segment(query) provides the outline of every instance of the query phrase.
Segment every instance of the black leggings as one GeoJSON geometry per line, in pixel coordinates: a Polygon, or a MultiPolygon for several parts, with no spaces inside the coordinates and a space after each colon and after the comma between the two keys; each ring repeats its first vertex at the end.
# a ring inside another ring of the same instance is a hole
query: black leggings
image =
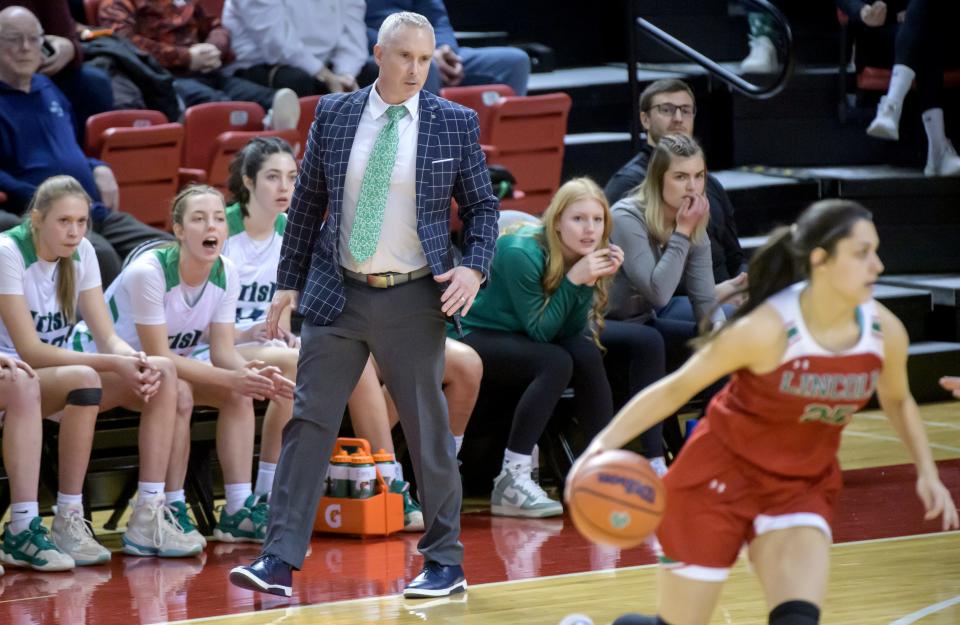
{"type": "Polygon", "coordinates": [[[857,23],[854,31],[857,43],[857,59],[858,69],[866,65],[884,67],[899,64],[907,66],[916,72],[917,96],[921,111],[942,107],[943,74],[946,62],[952,65],[960,60],[954,45],[948,45],[948,28],[953,28],[957,23],[960,13],[955,0],[909,0],[906,4],[906,15],[903,23],[897,23],[896,15],[904,6],[904,2],[888,2],[888,20],[883,26],[874,28],[857,23]]]}
{"type": "Polygon", "coordinates": [[[594,436],[612,419],[613,409],[610,386],[607,379],[600,350],[588,336],[579,335],[549,343],[537,342],[522,334],[475,329],[462,340],[481,356],[484,368],[484,383],[493,388],[524,388],[515,410],[507,443],[508,450],[520,454],[529,455],[544,431],[564,390],[571,385],[575,391],[574,412],[588,439],[594,436]]]}
{"type": "Polygon", "coordinates": [[[289,88],[296,92],[299,97],[327,94],[329,90],[324,83],[300,69],[296,67],[285,65],[277,65],[261,64],[238,70],[233,75],[273,89],[289,88]]]}
{"type": "MultiPolygon", "coordinates": [[[[607,320],[601,335],[601,342],[607,349],[605,364],[613,394],[615,411],[621,409],[629,399],[646,387],[662,378],[666,371],[664,338],[658,330],[645,324],[625,321],[607,320]]],[[[662,434],[663,426],[661,422],[641,434],[640,438],[645,457],[652,458],[664,455],[662,434]]]]}

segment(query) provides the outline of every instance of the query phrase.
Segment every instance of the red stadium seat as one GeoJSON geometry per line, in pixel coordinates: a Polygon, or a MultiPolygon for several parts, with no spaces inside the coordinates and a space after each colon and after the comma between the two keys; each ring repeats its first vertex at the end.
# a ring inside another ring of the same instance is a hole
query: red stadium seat
{"type": "Polygon", "coordinates": [[[478,114],[478,120],[480,128],[480,144],[488,143],[493,104],[503,97],[516,95],[512,88],[503,84],[485,85],[458,87],[449,87],[441,89],[441,97],[475,110],[478,114]]]}
{"type": "Polygon", "coordinates": [[[300,109],[300,115],[298,123],[297,130],[301,142],[301,146],[297,156],[298,159],[302,158],[309,135],[310,127],[315,117],[315,112],[321,95],[315,95],[311,96],[299,97],[300,109]]]}
{"type": "Polygon", "coordinates": [[[241,150],[249,141],[258,136],[277,136],[284,139],[293,146],[296,152],[300,138],[296,129],[286,130],[252,131],[231,131],[220,134],[214,139],[209,160],[205,168],[206,174],[206,183],[216,188],[227,196],[227,200],[230,201],[227,185],[229,177],[229,166],[237,152],[241,150]]]}
{"type": "Polygon", "coordinates": [[[86,20],[88,26],[95,26],[99,25],[98,11],[101,0],[83,0],[83,3],[86,20]]]}
{"type": "Polygon", "coordinates": [[[167,123],[164,114],[155,111],[127,110],[102,113],[90,117],[87,122],[87,152],[110,166],[118,183],[120,208],[144,222],[162,229],[168,227],[171,201],[177,192],[179,184],[179,172],[184,134],[184,128],[179,123],[167,123]]]}
{"type": "Polygon", "coordinates": [[[192,182],[203,182],[225,192],[229,166],[234,154],[255,136],[279,136],[289,142],[296,152],[300,151],[300,135],[297,129],[277,131],[263,129],[264,112],[260,104],[249,102],[217,102],[197,105],[188,108],[184,115],[185,138],[183,163],[187,169],[181,172],[181,184],[192,182]]]}
{"type": "Polygon", "coordinates": [[[224,132],[243,131],[263,131],[264,110],[259,104],[252,102],[213,102],[192,106],[187,109],[184,116],[185,139],[183,165],[188,168],[205,170],[210,161],[214,146],[215,139],[224,132]]]}
{"type": "Polygon", "coordinates": [[[498,164],[507,168],[515,176],[517,189],[523,192],[523,197],[503,200],[501,205],[503,209],[513,209],[537,215],[542,213],[559,186],[564,152],[564,140],[571,103],[571,99],[565,92],[544,95],[505,97],[493,104],[490,125],[489,142],[493,149],[486,150],[488,164],[498,164]]]}
{"type": "Polygon", "coordinates": [[[144,109],[126,109],[101,113],[89,117],[86,123],[86,144],[84,148],[88,156],[95,156],[100,153],[103,133],[108,129],[122,127],[143,128],[168,123],[168,119],[162,112],[144,109]]]}

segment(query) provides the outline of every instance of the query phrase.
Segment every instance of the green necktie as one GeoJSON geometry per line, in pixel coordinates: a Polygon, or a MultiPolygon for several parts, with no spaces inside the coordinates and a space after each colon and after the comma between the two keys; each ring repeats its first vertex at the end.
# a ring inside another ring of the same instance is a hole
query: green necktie
{"type": "Polygon", "coordinates": [[[379,133],[374,144],[363,176],[360,193],[348,245],[350,251],[356,262],[363,262],[368,259],[375,253],[380,236],[384,212],[399,141],[398,123],[407,111],[403,106],[390,106],[386,112],[389,120],[379,133]]]}

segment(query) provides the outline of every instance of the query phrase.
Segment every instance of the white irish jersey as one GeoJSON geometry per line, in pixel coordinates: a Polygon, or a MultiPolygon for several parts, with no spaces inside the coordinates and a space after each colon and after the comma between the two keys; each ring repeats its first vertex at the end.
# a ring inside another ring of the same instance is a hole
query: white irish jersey
{"type": "MultiPolygon", "coordinates": [[[[63,347],[73,326],[62,311],[57,299],[57,279],[59,271],[59,261],[48,262],[38,257],[28,224],[22,224],[0,234],[0,295],[23,295],[31,314],[37,334],[42,342],[63,347]]],[[[83,238],[72,257],[75,274],[75,288],[74,305],[80,292],[100,286],[101,278],[94,249],[88,240],[83,238]]],[[[0,352],[10,355],[16,355],[14,344],[6,327],[0,321],[0,352]]]]}
{"type": "MultiPolygon", "coordinates": [[[[214,263],[206,282],[192,288],[181,281],[179,271],[180,246],[175,245],[145,252],[124,269],[107,291],[105,295],[118,335],[137,350],[143,349],[135,325],[166,325],[170,351],[183,356],[189,356],[201,346],[205,347],[209,341],[209,323],[233,323],[239,284],[234,264],[222,256],[214,263]]],[[[80,322],[74,332],[71,344],[76,351],[95,351],[95,346],[84,324],[80,322]]]]}
{"type": "Polygon", "coordinates": [[[231,204],[226,210],[229,234],[222,253],[236,265],[239,277],[240,287],[236,311],[236,326],[239,331],[266,320],[266,314],[277,286],[277,272],[283,233],[286,225],[286,215],[282,213],[277,216],[271,236],[263,240],[254,240],[244,230],[243,217],[239,204],[231,204]]]}

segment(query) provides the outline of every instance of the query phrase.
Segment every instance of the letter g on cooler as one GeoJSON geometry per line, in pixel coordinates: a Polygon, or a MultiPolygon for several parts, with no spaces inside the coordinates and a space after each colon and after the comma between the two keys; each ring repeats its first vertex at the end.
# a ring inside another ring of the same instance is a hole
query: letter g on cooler
{"type": "Polygon", "coordinates": [[[325,521],[330,528],[339,528],[341,525],[341,504],[330,504],[325,508],[324,515],[325,521]]]}

